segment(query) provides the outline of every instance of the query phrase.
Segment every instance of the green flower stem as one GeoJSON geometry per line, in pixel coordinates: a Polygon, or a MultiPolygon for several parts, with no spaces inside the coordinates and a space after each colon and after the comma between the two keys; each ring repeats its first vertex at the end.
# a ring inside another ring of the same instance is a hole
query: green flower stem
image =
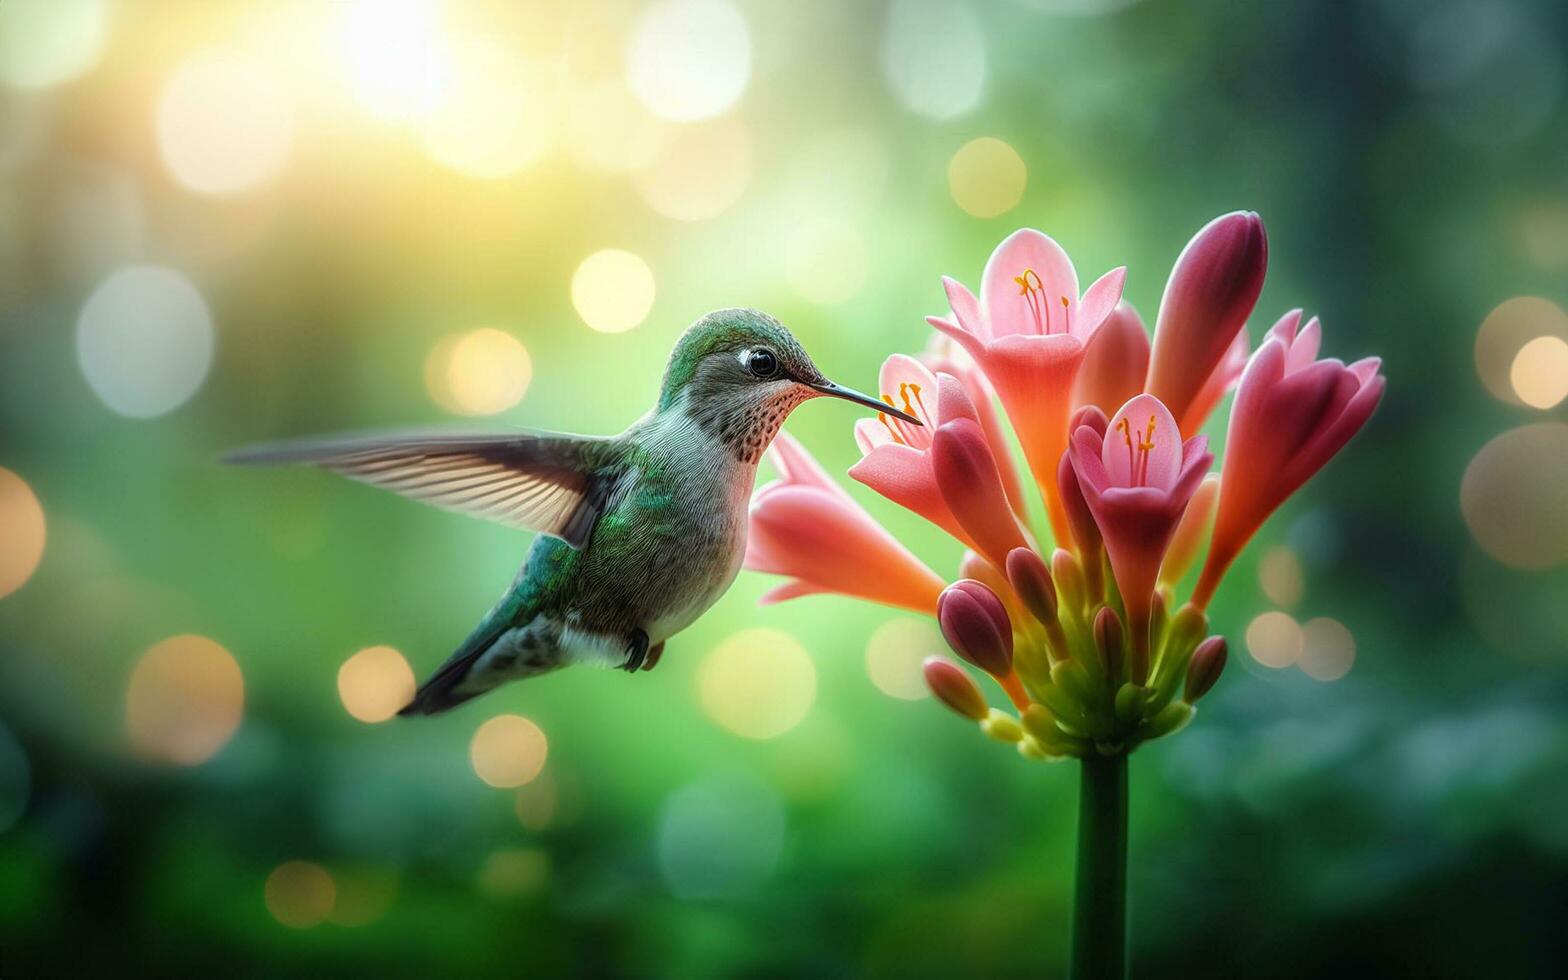
{"type": "Polygon", "coordinates": [[[1083,760],[1080,796],[1077,858],[1070,979],[1075,980],[1123,980],[1126,976],[1126,898],[1129,789],[1126,754],[1109,756],[1091,755],[1083,760]]]}

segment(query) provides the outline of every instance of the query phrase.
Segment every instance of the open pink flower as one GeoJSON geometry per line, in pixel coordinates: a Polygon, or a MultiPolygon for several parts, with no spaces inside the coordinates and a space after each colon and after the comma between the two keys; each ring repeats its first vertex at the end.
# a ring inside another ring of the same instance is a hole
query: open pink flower
{"type": "Polygon", "coordinates": [[[752,570],[787,576],[793,579],[765,594],[765,604],[816,593],[838,593],[933,615],[945,582],[907,550],[829,478],[818,463],[789,434],[780,431],[769,450],[769,458],[782,477],[757,491],[750,507],[748,547],[744,566],[752,570]]]}
{"type": "Polygon", "coordinates": [[[1070,455],[1085,499],[1099,527],[1132,632],[1135,652],[1147,652],[1147,625],[1158,572],[1178,522],[1212,462],[1205,437],[1199,435],[1183,443],[1174,417],[1156,397],[1139,394],[1120,408],[1103,435],[1090,425],[1080,426],[1073,435],[1070,455]]]}
{"type": "Polygon", "coordinates": [[[1261,219],[1255,213],[1237,211],[1215,218],[1194,236],[1176,261],[1164,292],[1157,317],[1146,391],[1160,399],[1180,422],[1182,433],[1192,435],[1220,397],[1212,392],[1206,408],[1199,399],[1225,361],[1260,295],[1267,267],[1267,239],[1261,219]]]}
{"type": "Polygon", "coordinates": [[[1193,600],[1200,608],[1207,605],[1227,568],[1262,523],[1284,500],[1317,472],[1365,423],[1380,400],[1385,383],[1378,358],[1368,358],[1347,366],[1335,359],[1314,360],[1322,334],[1315,318],[1297,333],[1302,311],[1289,312],[1272,329],[1244,371],[1231,412],[1213,538],[1193,600]]]}
{"type": "Polygon", "coordinates": [[[993,385],[1023,446],[1028,465],[1045,494],[1058,543],[1070,542],[1070,534],[1056,497],[1055,469],[1067,442],[1067,423],[1072,404],[1073,385],[1088,341],[1121,299],[1126,268],[1117,268],[1105,274],[1080,295],[1076,271],[1064,250],[1049,237],[1030,228],[1014,232],[995,249],[984,270],[980,298],[952,278],[943,277],[953,318],[929,317],[931,325],[954,339],[971,356],[993,385]]]}

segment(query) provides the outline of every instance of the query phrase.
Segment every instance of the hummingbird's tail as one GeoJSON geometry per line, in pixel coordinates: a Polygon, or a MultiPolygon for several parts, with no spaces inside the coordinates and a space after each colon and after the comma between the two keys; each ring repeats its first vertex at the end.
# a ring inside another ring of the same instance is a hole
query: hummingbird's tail
{"type": "Polygon", "coordinates": [[[457,649],[418,689],[411,702],[398,712],[403,717],[440,714],[491,690],[510,678],[503,672],[485,669],[481,662],[499,639],[513,627],[518,597],[515,592],[503,598],[502,602],[486,616],[457,649]]]}

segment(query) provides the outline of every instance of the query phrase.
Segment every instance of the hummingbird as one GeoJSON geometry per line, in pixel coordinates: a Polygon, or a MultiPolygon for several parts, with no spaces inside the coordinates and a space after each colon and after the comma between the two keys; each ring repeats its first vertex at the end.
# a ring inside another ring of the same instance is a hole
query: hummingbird
{"type": "Polygon", "coordinates": [[[722,309],[703,316],[683,331],[667,362],[657,404],[618,435],[603,438],[536,431],[489,435],[400,435],[294,442],[253,447],[226,457],[234,463],[310,464],[429,503],[538,533],[518,574],[483,620],[418,690],[401,715],[434,715],[448,710],[504,684],[582,662],[634,672],[655,667],[667,640],[690,625],[726,591],[741,567],[747,536],[747,508],[758,462],[792,409],[820,395],[845,399],[919,426],[921,421],[881,400],[830,382],[780,321],[755,309],[722,309]]]}

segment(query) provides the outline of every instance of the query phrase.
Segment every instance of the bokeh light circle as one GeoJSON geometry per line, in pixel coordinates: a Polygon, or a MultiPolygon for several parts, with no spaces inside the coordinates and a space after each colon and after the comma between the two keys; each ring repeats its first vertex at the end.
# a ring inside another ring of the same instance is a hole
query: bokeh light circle
{"type": "Polygon", "coordinates": [[[563,133],[567,150],[576,162],[588,168],[613,173],[630,172],[650,167],[671,137],[671,125],[654,118],[618,81],[608,80],[573,89],[563,133]]]}
{"type": "Polygon", "coordinates": [[[469,416],[493,415],[516,406],[526,394],[532,380],[533,369],[531,356],[524,345],[511,334],[496,328],[482,328],[444,338],[433,347],[425,362],[426,388],[435,402],[450,411],[469,416]]]}
{"type": "Polygon", "coordinates": [[[1534,338],[1523,345],[1513,360],[1509,375],[1511,387],[1519,400],[1530,407],[1542,410],[1551,409],[1568,397],[1568,342],[1562,338],[1548,335],[1534,338]]]}
{"type": "Polygon", "coordinates": [[[1269,611],[1256,616],[1248,626],[1245,635],[1248,650],[1257,662],[1269,667],[1279,669],[1289,667],[1300,659],[1305,643],[1302,629],[1293,617],[1283,611],[1269,611]]]}
{"type": "Polygon", "coordinates": [[[390,646],[375,646],[358,651],[342,664],[337,675],[338,692],[345,709],[355,719],[368,723],[382,722],[394,717],[399,710],[410,702],[416,690],[416,679],[409,664],[400,652],[390,646]]]}
{"type": "Polygon", "coordinates": [[[975,217],[986,218],[996,217],[1013,209],[1021,199],[1027,183],[1027,167],[1015,149],[1004,141],[990,137],[982,137],[968,142],[953,155],[948,166],[949,187],[952,198],[962,210],[975,217]]]}
{"type": "Polygon", "coordinates": [[[437,162],[467,176],[483,179],[503,178],[516,173],[546,154],[555,136],[555,83],[548,72],[499,43],[485,39],[470,39],[459,45],[452,58],[450,72],[441,98],[422,124],[426,150],[437,162]]]}
{"type": "Polygon", "coordinates": [[[224,195],[249,190],[275,175],[286,161],[294,138],[294,111],[275,74],[245,56],[229,53],[210,52],[195,57],[178,68],[165,86],[156,114],[158,145],[166,167],[179,183],[202,194],[224,195]]]}
{"type": "Polygon", "coordinates": [[[376,117],[399,122],[424,118],[436,108],[448,85],[449,62],[438,49],[440,19],[436,0],[357,0],[336,5],[341,15],[341,51],[355,95],[376,117]]]}
{"type": "Polygon", "coordinates": [[[1258,565],[1258,576],[1261,589],[1271,602],[1282,607],[1292,607],[1301,601],[1305,590],[1305,578],[1303,568],[1294,550],[1284,545],[1276,545],[1265,552],[1258,565]]]}
{"type": "Polygon", "coordinates": [[[213,358],[214,330],[208,307],[197,289],[180,273],[158,266],[130,266],[111,274],[93,290],[79,313],[76,335],[77,358],[90,387],[103,403],[117,413],[134,418],[151,418],[170,412],[190,398],[205,380],[213,358]]]}
{"type": "Polygon", "coordinates": [[[888,696],[903,700],[921,700],[929,695],[924,679],[923,662],[929,656],[946,654],[946,646],[938,630],[928,621],[909,618],[897,618],[880,625],[873,633],[868,642],[865,657],[867,674],[874,686],[888,696]]]}
{"type": "Polygon", "coordinates": [[[1529,296],[1510,298],[1497,306],[1484,320],[1477,334],[1475,349],[1475,360],[1480,379],[1491,394],[1508,404],[1520,404],[1520,399],[1514,387],[1512,372],[1521,350],[1529,343],[1543,337],[1555,337],[1568,343],[1568,313],[1550,300],[1529,296]]]}
{"type": "Polygon", "coordinates": [[[82,75],[97,63],[107,40],[109,23],[109,6],[107,0],[7,0],[0,4],[0,83],[26,89],[38,89],[69,81],[82,75]]]}
{"type": "Polygon", "coordinates": [[[895,0],[890,4],[882,49],[883,70],[895,96],[907,109],[932,119],[943,120],[958,117],[976,108],[984,91],[987,57],[981,26],[972,6],[952,0],[895,0]]]}
{"type": "Polygon", "coordinates": [[[725,0],[662,0],[645,8],[634,23],[629,37],[625,59],[627,87],[656,115],[675,122],[692,122],[712,118],[731,108],[743,95],[751,74],[751,41],[747,24],[735,6],[725,0]]]}
{"type": "Polygon", "coordinates": [[[179,635],[156,644],[143,655],[132,672],[127,692],[126,724],[132,745],[142,754],[153,759],[183,765],[197,765],[212,757],[230,740],[243,718],[244,686],[242,672],[231,654],[213,640],[197,635],[179,635]]]}
{"type": "Polygon", "coordinates": [[[1313,618],[1302,625],[1303,646],[1297,666],[1309,676],[1320,681],[1335,681],[1347,674],[1355,659],[1356,647],[1353,635],[1341,622],[1328,618],[1313,618]]]}
{"type": "Polygon", "coordinates": [[[531,720],[515,714],[504,714],[489,719],[479,726],[470,744],[470,760],[477,775],[486,783],[497,788],[514,788],[530,782],[540,775],[546,761],[549,747],[544,732],[531,720]]]}
{"type": "Polygon", "coordinates": [[[264,886],[264,898],[267,909],[279,923],[292,928],[301,929],[317,926],[325,921],[332,912],[336,898],[336,888],[332,876],[317,863],[293,859],[280,865],[269,874],[264,886]]]}
{"type": "Polygon", "coordinates": [[[625,333],[648,319],[656,291],[652,270],[641,256],[615,248],[608,248],[584,258],[572,275],[572,305],[586,324],[601,333],[625,333]]]}
{"type": "Polygon", "coordinates": [[[774,738],[792,729],[806,716],[816,697],[816,674],[814,665],[803,645],[790,634],[771,628],[750,628],[733,634],[710,652],[699,667],[696,678],[699,699],[706,713],[717,723],[735,734],[754,739],[774,738]]]}
{"type": "Polygon", "coordinates": [[[1568,423],[1542,422],[1510,430],[1492,439],[1476,455],[1465,471],[1460,490],[1461,509],[1470,531],[1480,546],[1496,560],[1520,569],[1546,569],[1568,562],[1568,506],[1564,505],[1568,476],[1568,423]]]}
{"type": "Polygon", "coordinates": [[[781,854],[786,826],[785,812],[776,795],[766,785],[747,777],[693,783],[674,792],[664,803],[659,820],[658,855],[661,871],[672,893],[683,899],[730,899],[754,891],[772,874],[781,854]]]}
{"type": "Polygon", "coordinates": [[[10,470],[0,467],[0,599],[14,593],[29,580],[42,560],[46,544],[47,530],[45,514],[41,504],[31,488],[23,478],[10,470]]]}
{"type": "Polygon", "coordinates": [[[749,183],[752,169],[751,137],[747,129],[737,120],[725,119],[712,123],[681,128],[662,148],[651,165],[634,173],[634,183],[640,196],[657,214],[677,220],[700,221],[715,218],[726,211],[740,199],[749,183]]]}
{"type": "Polygon", "coordinates": [[[332,876],[334,897],[328,919],[332,924],[352,928],[364,927],[380,919],[393,905],[399,890],[399,877],[396,871],[384,868],[364,867],[346,871],[339,868],[332,876]]]}

